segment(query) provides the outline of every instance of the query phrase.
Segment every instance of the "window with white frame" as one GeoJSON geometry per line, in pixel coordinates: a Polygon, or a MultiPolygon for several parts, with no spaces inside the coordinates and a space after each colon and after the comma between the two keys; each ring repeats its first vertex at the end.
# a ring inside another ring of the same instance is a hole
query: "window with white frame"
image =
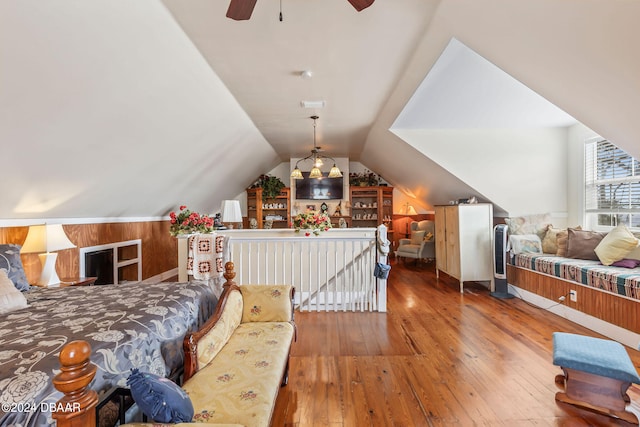
{"type": "Polygon", "coordinates": [[[607,227],[614,227],[619,224],[624,224],[630,227],[640,228],[640,163],[628,154],[605,139],[596,139],[585,144],[585,218],[589,228],[593,229],[607,227]]]}

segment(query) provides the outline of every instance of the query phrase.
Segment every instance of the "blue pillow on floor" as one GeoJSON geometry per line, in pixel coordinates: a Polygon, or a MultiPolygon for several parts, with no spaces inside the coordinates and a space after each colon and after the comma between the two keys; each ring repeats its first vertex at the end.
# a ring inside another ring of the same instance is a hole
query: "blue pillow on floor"
{"type": "Polygon", "coordinates": [[[160,377],[154,374],[141,372],[137,369],[133,369],[127,380],[127,384],[130,388],[134,400],[142,412],[150,419],[156,422],[165,423],[191,422],[194,415],[194,409],[191,400],[184,390],[167,378],[160,377]]]}

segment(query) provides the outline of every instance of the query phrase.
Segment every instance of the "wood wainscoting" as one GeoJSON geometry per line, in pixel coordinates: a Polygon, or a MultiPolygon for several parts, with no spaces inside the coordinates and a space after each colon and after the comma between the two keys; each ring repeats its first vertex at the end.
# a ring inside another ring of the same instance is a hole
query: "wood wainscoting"
{"type": "Polygon", "coordinates": [[[560,296],[567,296],[563,304],[569,307],[612,324],[636,333],[640,333],[640,300],[636,300],[623,296],[613,294],[552,276],[513,266],[507,265],[507,279],[508,283],[553,301],[557,301],[560,296]],[[578,297],[576,302],[570,301],[568,295],[570,290],[576,290],[578,297]]]}
{"type": "MultiPolygon", "coordinates": [[[[138,239],[142,240],[142,280],[164,273],[177,267],[177,240],[169,234],[169,221],[142,221],[137,222],[78,224],[62,225],[71,242],[75,243],[78,248],[59,251],[56,266],[57,273],[61,277],[73,277],[79,275],[79,248],[113,243],[138,239]]],[[[28,233],[28,226],[0,228],[0,243],[13,243],[22,245],[28,233]]],[[[29,283],[35,283],[40,275],[41,266],[38,254],[22,254],[21,257],[29,283]]]]}

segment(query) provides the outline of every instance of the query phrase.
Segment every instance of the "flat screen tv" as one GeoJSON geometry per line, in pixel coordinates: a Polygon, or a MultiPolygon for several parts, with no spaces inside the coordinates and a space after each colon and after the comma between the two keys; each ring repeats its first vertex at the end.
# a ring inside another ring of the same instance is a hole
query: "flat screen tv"
{"type": "Polygon", "coordinates": [[[296,180],[296,199],[324,200],[343,199],[343,177],[333,178],[329,178],[323,173],[323,178],[313,179],[309,179],[309,172],[302,172],[304,178],[302,179],[296,180]]]}

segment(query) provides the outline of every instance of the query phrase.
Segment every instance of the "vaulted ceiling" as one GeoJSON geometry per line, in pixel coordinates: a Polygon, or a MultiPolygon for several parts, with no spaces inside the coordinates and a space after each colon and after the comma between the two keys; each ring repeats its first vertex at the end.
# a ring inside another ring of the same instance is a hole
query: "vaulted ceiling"
{"type": "MultiPolygon", "coordinates": [[[[635,116],[640,99],[640,57],[634,54],[639,38],[640,3],[628,0],[561,2],[554,0],[379,0],[359,14],[344,0],[259,0],[250,21],[237,22],[225,17],[227,1],[195,0],[138,0],[131,2],[64,0],[7,0],[0,3],[0,139],[5,153],[3,197],[0,203],[0,219],[128,217],[162,216],[182,202],[202,211],[217,211],[221,200],[236,196],[258,176],[284,161],[307,154],[313,142],[310,115],[318,114],[318,142],[329,154],[363,162],[426,207],[474,193],[509,211],[511,202],[491,190],[491,182],[450,170],[451,159],[437,159],[410,141],[389,130],[405,107],[414,107],[411,129],[463,128],[454,104],[443,102],[455,94],[445,85],[456,84],[455,73],[446,70],[438,81],[426,79],[438,59],[454,39],[597,132],[640,158],[640,123],[635,116]],[[300,101],[325,100],[323,109],[304,109],[300,101]],[[412,97],[423,81],[439,89],[412,97]],[[300,78],[303,70],[312,70],[311,79],[300,78]],[[281,3],[283,20],[278,20],[281,3]]],[[[458,114],[480,131],[495,124],[474,121],[487,112],[486,104],[464,101],[458,114]]],[[[524,111],[522,102],[505,108],[524,111]]],[[[489,79],[473,73],[477,82],[489,79]]],[[[519,126],[502,122],[505,129],[519,126]]]]}

